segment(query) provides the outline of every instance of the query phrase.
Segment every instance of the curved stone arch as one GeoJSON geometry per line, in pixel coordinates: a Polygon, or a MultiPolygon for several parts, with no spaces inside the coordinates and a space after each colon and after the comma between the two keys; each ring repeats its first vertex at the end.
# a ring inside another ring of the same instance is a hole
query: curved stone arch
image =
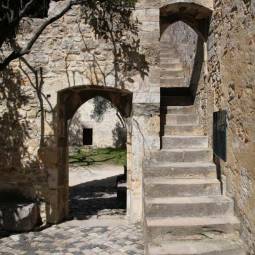
{"type": "Polygon", "coordinates": [[[111,87],[99,86],[77,86],[75,87],[67,88],[62,90],[58,92],[58,96],[60,108],[59,110],[64,114],[67,120],[71,119],[78,108],[89,100],[95,97],[99,96],[104,98],[110,101],[117,109],[121,114],[125,118],[129,117],[131,113],[132,101],[132,92],[124,89],[119,89],[111,87]],[[68,108],[65,106],[68,105],[68,108]]]}
{"type": "Polygon", "coordinates": [[[203,41],[206,41],[208,32],[209,22],[213,10],[212,6],[211,1],[195,0],[166,0],[161,2],[160,12],[161,32],[160,30],[161,36],[167,28],[170,25],[178,21],[182,21],[191,27],[199,36],[203,41]]]}
{"type": "Polygon", "coordinates": [[[186,17],[182,17],[177,19],[178,18],[164,20],[164,18],[161,18],[161,23],[160,38],[161,38],[165,31],[166,31],[168,27],[177,22],[181,21],[188,25],[189,27],[193,29],[196,34],[203,40],[201,41],[206,41],[206,37],[204,33],[201,32],[202,29],[199,29],[200,25],[193,22],[189,22],[191,21],[186,17]]]}
{"type": "Polygon", "coordinates": [[[205,12],[207,9],[207,11],[212,12],[213,10],[213,0],[161,0],[160,7],[161,8],[168,5],[175,4],[194,4],[196,5],[200,8],[204,8],[205,12]]]}
{"type": "Polygon", "coordinates": [[[49,148],[45,148],[46,155],[53,155],[56,160],[52,166],[51,164],[51,170],[48,179],[50,196],[48,200],[47,219],[47,223],[57,223],[68,217],[69,206],[68,205],[68,184],[69,180],[68,157],[68,120],[70,120],[80,106],[89,100],[95,97],[100,96],[110,101],[117,109],[125,119],[131,117],[132,105],[132,92],[126,90],[103,86],[97,86],[79,86],[71,87],[58,91],[56,114],[54,119],[55,127],[55,145],[49,148]]]}

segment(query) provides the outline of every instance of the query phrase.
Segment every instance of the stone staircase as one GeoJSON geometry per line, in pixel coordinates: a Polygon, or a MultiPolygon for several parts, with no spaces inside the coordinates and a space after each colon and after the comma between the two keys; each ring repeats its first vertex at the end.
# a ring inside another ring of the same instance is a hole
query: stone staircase
{"type": "Polygon", "coordinates": [[[193,105],[179,106],[170,106],[166,104],[162,108],[162,149],[159,151],[152,152],[151,157],[144,162],[144,195],[145,253],[147,255],[195,255],[199,254],[208,255],[244,255],[246,254],[239,236],[239,221],[234,215],[234,205],[231,199],[222,194],[222,187],[221,183],[217,178],[216,166],[212,163],[212,152],[209,148],[208,143],[208,137],[204,136],[200,126],[198,116],[193,105]]]}
{"type": "Polygon", "coordinates": [[[176,51],[169,43],[170,42],[161,42],[160,45],[160,85],[162,88],[167,87],[183,87],[184,81],[184,71],[183,66],[180,60],[176,51]]]}

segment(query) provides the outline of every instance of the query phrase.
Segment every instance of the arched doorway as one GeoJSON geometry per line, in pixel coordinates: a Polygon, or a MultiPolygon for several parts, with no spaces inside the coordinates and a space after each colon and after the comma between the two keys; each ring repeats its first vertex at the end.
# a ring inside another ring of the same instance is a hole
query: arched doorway
{"type": "Polygon", "coordinates": [[[207,43],[209,24],[212,11],[211,6],[208,1],[207,5],[203,5],[202,1],[165,1],[160,8],[160,67],[161,113],[161,135],[164,134],[165,115],[164,114],[168,106],[177,106],[194,105],[196,110],[200,116],[199,120],[203,127],[204,132],[208,131],[207,120],[207,113],[208,105],[207,105],[208,92],[206,84],[207,71],[207,43]]]}
{"type": "Polygon", "coordinates": [[[210,17],[212,12],[213,11],[206,6],[200,5],[199,1],[170,1],[172,2],[161,7],[160,12],[160,42],[161,80],[161,90],[166,92],[171,88],[171,93],[186,94],[190,94],[191,102],[195,100],[198,84],[202,74],[207,75],[207,41],[210,17]],[[171,47],[174,52],[170,55],[171,47]],[[171,76],[172,80],[166,78],[171,76]],[[167,59],[168,57],[172,57],[172,59],[167,59]],[[168,43],[168,49],[166,46],[168,43]]]}
{"type": "MultiPolygon", "coordinates": [[[[58,101],[56,109],[55,126],[55,139],[56,147],[52,149],[52,153],[54,153],[56,159],[55,168],[51,170],[52,174],[51,179],[49,182],[50,193],[48,209],[48,223],[57,223],[68,217],[68,190],[69,190],[68,186],[69,182],[68,177],[68,122],[73,116],[80,106],[92,98],[99,96],[109,100],[118,110],[124,119],[128,120],[131,115],[132,105],[132,93],[128,90],[99,86],[79,86],[75,87],[69,87],[58,92],[58,101]]],[[[127,160],[127,170],[129,170],[129,160],[127,160]]],[[[129,129],[127,132],[129,137],[129,129]]],[[[128,143],[127,147],[131,145],[128,143]]]]}
{"type": "Polygon", "coordinates": [[[122,219],[126,215],[127,181],[126,161],[127,151],[126,147],[127,141],[127,126],[126,121],[110,101],[100,97],[95,97],[85,102],[76,112],[68,124],[69,150],[69,214],[70,218],[81,220],[93,218],[99,219],[110,218],[122,219]]]}

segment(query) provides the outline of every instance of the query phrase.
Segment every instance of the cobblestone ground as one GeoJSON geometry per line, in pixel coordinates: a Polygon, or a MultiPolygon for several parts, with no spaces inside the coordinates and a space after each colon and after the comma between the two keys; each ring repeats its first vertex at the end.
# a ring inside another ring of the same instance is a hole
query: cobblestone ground
{"type": "Polygon", "coordinates": [[[70,169],[70,215],[74,219],[48,228],[41,231],[13,235],[0,239],[0,254],[7,254],[17,255],[21,254],[26,255],[40,254],[45,255],[49,254],[58,255],[80,254],[91,255],[137,255],[144,254],[142,230],[139,225],[130,224],[126,219],[125,212],[118,203],[116,193],[116,177],[123,172],[123,169],[109,166],[102,166],[100,167],[87,169],[75,168],[70,169]]]}
{"type": "Polygon", "coordinates": [[[100,220],[92,221],[72,221],[51,227],[39,232],[33,232],[24,234],[14,235],[6,238],[0,239],[0,254],[8,254],[17,255],[22,254],[26,255],[39,254],[45,255],[49,254],[60,255],[78,254],[91,255],[138,255],[143,254],[143,249],[142,232],[140,226],[129,224],[123,219],[121,220],[110,220],[105,222],[100,220]]]}

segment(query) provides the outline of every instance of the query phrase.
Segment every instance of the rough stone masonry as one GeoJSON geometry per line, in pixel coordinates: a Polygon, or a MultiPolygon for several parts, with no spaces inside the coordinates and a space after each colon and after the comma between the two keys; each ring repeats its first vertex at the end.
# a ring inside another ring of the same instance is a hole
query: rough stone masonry
{"type": "MultiPolygon", "coordinates": [[[[227,162],[214,158],[220,171],[219,177],[226,187],[225,192],[235,199],[235,211],[241,221],[241,234],[249,249],[250,254],[255,254],[255,199],[255,163],[254,159],[255,149],[254,141],[255,137],[255,95],[254,90],[255,78],[255,25],[254,21],[255,3],[251,0],[226,0],[222,1],[216,0],[165,0],[159,1],[139,0],[132,15],[138,19],[138,34],[132,45],[138,45],[130,53],[139,68],[134,70],[116,68],[116,55],[111,41],[107,42],[95,35],[93,29],[81,19],[81,10],[76,8],[69,12],[62,18],[48,27],[36,43],[31,53],[22,60],[17,61],[1,74],[0,101],[0,170],[1,174],[0,185],[1,190],[15,190],[26,196],[39,199],[45,202],[48,222],[57,222],[67,215],[67,185],[66,175],[67,169],[65,149],[67,145],[64,131],[65,115],[59,115],[58,109],[62,107],[61,102],[85,103],[80,91],[84,85],[121,88],[132,92],[132,114],[126,117],[128,132],[127,138],[128,162],[128,216],[133,221],[142,221],[142,161],[151,151],[160,149],[160,73],[159,62],[161,33],[166,25],[161,15],[164,8],[182,2],[188,6],[179,17],[178,8],[173,10],[173,16],[182,21],[182,15],[197,17],[207,14],[206,10],[212,10],[210,17],[203,25],[192,22],[167,24],[168,38],[174,37],[171,42],[179,54],[184,66],[191,67],[201,64],[201,73],[196,79],[196,88],[192,87],[200,122],[203,127],[203,133],[209,136],[210,144],[213,145],[213,111],[227,110],[227,162]],[[69,90],[62,99],[59,92],[65,89],[69,90]],[[200,58],[193,59],[197,48],[200,58]]],[[[42,20],[36,19],[26,19],[21,28],[20,39],[26,41],[32,33],[34,28],[42,20]]],[[[50,12],[55,12],[60,8],[61,2],[52,4],[50,12]]],[[[115,97],[115,103],[122,97],[115,97]]]]}

